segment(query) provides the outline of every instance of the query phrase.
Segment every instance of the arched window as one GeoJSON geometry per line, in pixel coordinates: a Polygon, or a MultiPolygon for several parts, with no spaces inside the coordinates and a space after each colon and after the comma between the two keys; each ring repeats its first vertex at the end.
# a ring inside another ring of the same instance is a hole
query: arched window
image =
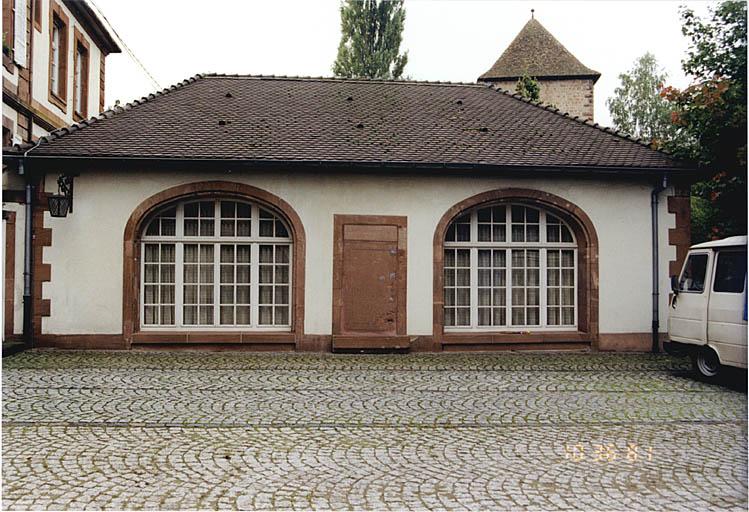
{"type": "Polygon", "coordinates": [[[501,203],[470,209],[459,215],[447,228],[444,245],[444,329],[451,332],[477,331],[556,330],[574,330],[577,326],[577,245],[571,229],[559,218],[546,210],[522,204],[501,203]]]}
{"type": "Polygon", "coordinates": [[[152,329],[206,328],[289,331],[291,327],[291,262],[293,241],[287,223],[276,213],[266,206],[230,198],[187,200],[159,209],[146,223],[141,240],[140,320],[141,328],[152,329]]]}

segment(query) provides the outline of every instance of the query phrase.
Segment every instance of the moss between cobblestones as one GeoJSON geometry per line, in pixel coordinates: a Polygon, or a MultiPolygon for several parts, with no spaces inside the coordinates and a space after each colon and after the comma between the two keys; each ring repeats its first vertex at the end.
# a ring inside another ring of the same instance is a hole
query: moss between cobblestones
{"type": "Polygon", "coordinates": [[[47,352],[38,351],[7,358],[3,375],[3,508],[192,509],[456,509],[632,509],[746,509],[747,406],[745,394],[696,381],[687,375],[688,361],[663,356],[606,354],[439,354],[396,356],[258,355],[254,354],[47,352]],[[633,445],[651,456],[629,461],[626,455],[633,445]]]}
{"type": "Polygon", "coordinates": [[[55,369],[60,368],[197,368],[247,368],[362,369],[412,369],[449,370],[453,369],[470,370],[498,370],[502,369],[566,371],[658,369],[684,370],[689,368],[688,360],[663,354],[556,353],[444,354],[373,355],[295,354],[284,353],[272,354],[179,352],[95,351],[31,350],[3,359],[4,367],[13,368],[55,369]]]}

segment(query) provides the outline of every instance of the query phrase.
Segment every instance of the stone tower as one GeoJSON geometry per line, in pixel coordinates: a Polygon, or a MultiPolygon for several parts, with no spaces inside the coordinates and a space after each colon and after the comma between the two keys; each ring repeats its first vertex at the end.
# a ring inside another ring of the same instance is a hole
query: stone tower
{"type": "Polygon", "coordinates": [[[594,111],[594,85],[600,77],[599,73],[585,66],[533,17],[527,23],[490,69],[478,78],[479,82],[490,83],[513,93],[518,79],[525,74],[538,80],[540,87],[540,100],[574,116],[593,121],[594,111]]]}

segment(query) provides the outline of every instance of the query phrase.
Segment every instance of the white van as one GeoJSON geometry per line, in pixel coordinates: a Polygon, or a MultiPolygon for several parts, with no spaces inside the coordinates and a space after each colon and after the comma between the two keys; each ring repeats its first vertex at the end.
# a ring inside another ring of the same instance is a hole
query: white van
{"type": "Polygon", "coordinates": [[[724,365],[747,369],[747,236],[736,236],[720,240],[698,244],[691,247],[680,275],[671,277],[672,294],[669,321],[669,336],[672,348],[685,349],[691,354],[694,369],[706,378],[716,378],[724,365]]]}

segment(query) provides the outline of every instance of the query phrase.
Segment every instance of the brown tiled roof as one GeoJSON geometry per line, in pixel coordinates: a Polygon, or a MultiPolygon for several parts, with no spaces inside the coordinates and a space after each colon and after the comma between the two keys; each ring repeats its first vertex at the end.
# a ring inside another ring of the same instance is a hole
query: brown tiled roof
{"type": "Polygon", "coordinates": [[[214,159],[253,162],[282,162],[378,165],[528,167],[633,169],[660,169],[682,167],[667,155],[615,133],[485,85],[317,78],[198,75],[176,86],[72,127],[60,129],[43,138],[38,147],[31,149],[30,156],[98,158],[130,158],[184,160],[214,159]]]}
{"type": "Polygon", "coordinates": [[[600,77],[599,73],[585,66],[573,55],[547,30],[536,19],[530,19],[504,52],[489,70],[479,77],[479,81],[486,81],[516,79],[526,74],[535,78],[546,77],[566,78],[575,77],[589,77],[596,80],[600,77]]]}

